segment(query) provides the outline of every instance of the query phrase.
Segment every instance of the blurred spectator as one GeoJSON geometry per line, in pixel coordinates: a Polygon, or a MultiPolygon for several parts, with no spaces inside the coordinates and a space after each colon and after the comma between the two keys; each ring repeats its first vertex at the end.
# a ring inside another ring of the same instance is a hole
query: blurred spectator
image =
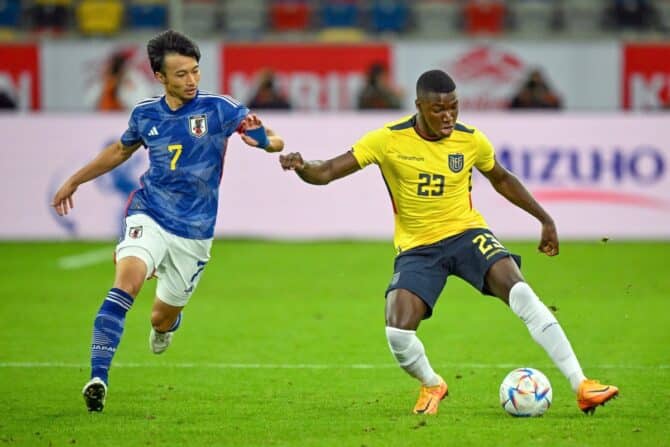
{"type": "Polygon", "coordinates": [[[400,109],[402,105],[402,93],[390,83],[388,73],[386,66],[381,63],[374,63],[368,69],[366,82],[358,96],[358,101],[357,105],[359,110],[372,109],[400,109]]]}
{"type": "Polygon", "coordinates": [[[119,111],[125,109],[124,105],[120,98],[119,92],[125,72],[125,68],[129,57],[123,52],[116,52],[111,57],[103,74],[102,87],[99,100],[96,109],[102,111],[119,111]]]}
{"type": "Polygon", "coordinates": [[[258,84],[255,92],[252,96],[247,105],[251,109],[257,110],[260,109],[291,109],[291,105],[287,99],[277,88],[275,82],[275,75],[273,71],[267,69],[260,72],[258,80],[258,84]]]}
{"type": "Polygon", "coordinates": [[[40,32],[47,31],[61,32],[65,31],[69,24],[72,5],[72,0],[35,0],[32,6],[29,10],[29,15],[35,30],[40,32]]]}
{"type": "Polygon", "coordinates": [[[141,100],[160,94],[161,84],[155,80],[150,68],[143,58],[145,52],[135,46],[131,45],[114,49],[108,53],[104,53],[86,62],[85,83],[85,89],[83,93],[83,103],[89,108],[100,111],[113,111],[130,110],[141,100]]]}
{"type": "Polygon", "coordinates": [[[559,96],[551,90],[544,78],[540,70],[534,68],[530,73],[527,79],[523,84],[521,88],[515,95],[510,102],[509,109],[560,109],[562,106],[559,96]]]}
{"type": "Polygon", "coordinates": [[[621,29],[648,30],[659,26],[659,19],[658,12],[650,0],[613,0],[605,12],[606,21],[612,28],[621,29]]]}
{"type": "Polygon", "coordinates": [[[17,109],[18,104],[17,103],[13,86],[4,76],[0,76],[0,110],[13,110],[17,109]]]}

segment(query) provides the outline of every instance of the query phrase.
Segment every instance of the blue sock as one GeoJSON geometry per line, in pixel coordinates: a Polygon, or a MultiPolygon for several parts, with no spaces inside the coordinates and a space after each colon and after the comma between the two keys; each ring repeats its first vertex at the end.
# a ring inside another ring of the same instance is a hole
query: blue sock
{"type": "Polygon", "coordinates": [[[108,374],[112,359],[114,355],[123,333],[125,318],[127,312],[133,304],[133,298],[123,290],[116,288],[112,288],[108,293],[106,298],[102,304],[95,319],[94,324],[91,348],[91,378],[98,377],[108,384],[108,374]]]}
{"type": "Polygon", "coordinates": [[[180,312],[176,320],[175,321],[168,330],[167,332],[172,332],[176,331],[179,327],[181,323],[182,319],[182,312],[180,312]]]}

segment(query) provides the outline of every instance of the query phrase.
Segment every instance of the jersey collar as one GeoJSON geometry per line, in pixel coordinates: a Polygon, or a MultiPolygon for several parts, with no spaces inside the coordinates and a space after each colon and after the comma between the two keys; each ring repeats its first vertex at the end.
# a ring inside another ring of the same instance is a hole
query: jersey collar
{"type": "Polygon", "coordinates": [[[201,91],[197,90],[196,95],[193,99],[189,101],[176,110],[172,110],[167,103],[166,98],[166,94],[161,97],[160,103],[164,111],[169,114],[176,115],[180,115],[191,110],[196,102],[196,98],[197,100],[201,91]]]}

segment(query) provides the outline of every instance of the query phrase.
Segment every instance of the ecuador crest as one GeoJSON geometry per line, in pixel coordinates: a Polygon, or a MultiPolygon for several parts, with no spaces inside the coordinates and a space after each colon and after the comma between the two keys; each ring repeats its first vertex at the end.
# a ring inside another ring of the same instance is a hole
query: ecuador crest
{"type": "Polygon", "coordinates": [[[453,154],[448,154],[448,164],[449,168],[452,172],[457,173],[463,169],[464,165],[464,155],[460,153],[453,154]]]}

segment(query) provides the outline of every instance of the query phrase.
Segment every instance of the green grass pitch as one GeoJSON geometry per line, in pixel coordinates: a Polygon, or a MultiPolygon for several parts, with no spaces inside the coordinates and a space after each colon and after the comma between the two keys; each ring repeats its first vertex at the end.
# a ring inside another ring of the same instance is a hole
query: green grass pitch
{"type": "Polygon", "coordinates": [[[666,264],[670,259],[670,242],[563,242],[560,256],[551,259],[537,253],[533,243],[507,243],[508,248],[524,256],[524,275],[547,305],[554,309],[589,376],[620,386],[621,396],[589,417],[579,411],[566,381],[516,317],[497,300],[484,297],[456,278],[450,279],[431,320],[424,322],[419,332],[435,369],[449,382],[450,392],[436,417],[410,415],[419,385],[396,366],[385,343],[383,291],[391,275],[393,254],[390,242],[336,242],[302,243],[226,240],[214,243],[213,256],[170,349],[159,357],[148,349],[149,315],[155,282],[148,282],[126,320],[126,330],[112,368],[105,412],[89,415],[79,394],[87,379],[91,322],[113,278],[112,262],[95,262],[102,252],[111,259],[111,243],[0,243],[0,272],[3,288],[0,304],[0,446],[449,446],[670,446],[670,277],[666,264]],[[554,404],[542,418],[516,419],[505,414],[498,402],[498,385],[510,368],[529,365],[544,371],[553,383],[554,404]],[[63,269],[68,259],[91,259],[91,265],[63,269]]]}

